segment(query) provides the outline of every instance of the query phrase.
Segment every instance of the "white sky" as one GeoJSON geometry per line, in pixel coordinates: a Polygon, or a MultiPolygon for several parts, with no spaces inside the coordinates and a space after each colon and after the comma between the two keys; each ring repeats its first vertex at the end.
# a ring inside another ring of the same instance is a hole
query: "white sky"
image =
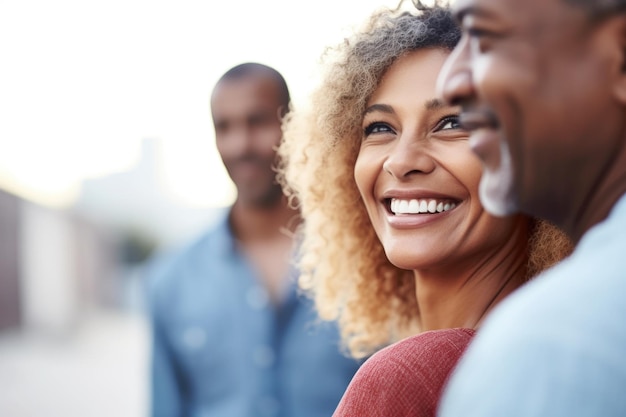
{"type": "Polygon", "coordinates": [[[72,202],[81,180],[128,169],[137,160],[141,139],[161,138],[164,146],[163,175],[170,193],[181,202],[203,206],[225,205],[232,196],[231,186],[215,151],[207,97],[219,76],[230,67],[245,61],[257,61],[273,66],[283,73],[290,87],[295,104],[304,103],[312,85],[317,61],[325,47],[338,42],[378,7],[396,5],[398,0],[319,0],[313,1],[279,0],[254,1],[176,0],[165,1],[151,0],[0,0],[0,187],[41,203],[62,206],[72,202]]]}

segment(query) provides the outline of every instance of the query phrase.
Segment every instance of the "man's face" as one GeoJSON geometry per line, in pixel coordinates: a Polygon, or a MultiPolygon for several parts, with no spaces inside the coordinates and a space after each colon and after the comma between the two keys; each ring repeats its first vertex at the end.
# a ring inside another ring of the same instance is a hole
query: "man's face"
{"type": "Polygon", "coordinates": [[[224,80],[215,87],[211,100],[211,108],[215,131],[217,148],[225,166],[238,191],[238,200],[245,204],[260,206],[270,206],[277,202],[282,195],[281,187],[276,183],[273,168],[276,156],[276,147],[279,143],[281,136],[280,104],[277,83],[270,77],[257,74],[252,74],[224,80]]]}
{"type": "Polygon", "coordinates": [[[453,9],[463,29],[463,37],[444,67],[438,81],[440,94],[450,103],[462,105],[461,123],[471,131],[470,144],[485,166],[480,186],[481,199],[487,210],[497,215],[510,214],[518,210],[558,222],[564,216],[571,217],[596,183],[605,163],[615,149],[603,145],[615,138],[622,118],[612,96],[611,84],[623,69],[615,61],[617,49],[608,24],[591,22],[584,8],[571,6],[563,0],[457,0],[453,9]]]}

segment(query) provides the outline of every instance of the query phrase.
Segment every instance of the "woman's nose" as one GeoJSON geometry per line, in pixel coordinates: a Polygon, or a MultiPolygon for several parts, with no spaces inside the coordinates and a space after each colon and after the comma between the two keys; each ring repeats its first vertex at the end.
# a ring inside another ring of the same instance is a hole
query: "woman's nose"
{"type": "Polygon", "coordinates": [[[403,140],[401,139],[396,146],[383,163],[383,170],[398,180],[403,180],[408,178],[415,174],[427,174],[433,171],[436,165],[434,160],[428,151],[425,143],[418,141],[414,139],[410,140],[403,140]]]}

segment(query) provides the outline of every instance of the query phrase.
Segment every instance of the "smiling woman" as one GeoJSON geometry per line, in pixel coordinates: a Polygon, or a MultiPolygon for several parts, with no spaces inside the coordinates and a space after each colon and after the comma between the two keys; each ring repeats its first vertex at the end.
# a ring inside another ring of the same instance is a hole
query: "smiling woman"
{"type": "MultiPolygon", "coordinates": [[[[498,252],[510,240],[513,244],[503,259],[514,265],[525,258],[526,245],[517,243],[526,239],[528,219],[520,217],[498,218],[488,215],[481,206],[477,193],[481,170],[480,162],[469,149],[467,133],[460,129],[458,121],[459,108],[443,105],[435,100],[435,80],[449,52],[438,48],[424,48],[400,56],[386,72],[368,102],[362,124],[364,133],[354,170],[356,183],[375,231],[389,259],[395,266],[409,270],[416,270],[418,305],[423,306],[432,303],[432,281],[442,283],[449,280],[439,277],[456,276],[460,279],[477,271],[467,269],[466,260],[502,263],[498,252]]],[[[431,311],[423,308],[419,317],[420,328],[473,327],[481,318],[463,311],[466,322],[450,323],[453,319],[451,312],[431,311]]],[[[496,292],[483,289],[472,297],[477,301],[482,295],[491,299],[496,292]]],[[[523,274],[507,283],[512,286],[518,286],[526,278],[523,274]]],[[[503,295],[511,290],[504,286],[500,290],[503,295]]]]}

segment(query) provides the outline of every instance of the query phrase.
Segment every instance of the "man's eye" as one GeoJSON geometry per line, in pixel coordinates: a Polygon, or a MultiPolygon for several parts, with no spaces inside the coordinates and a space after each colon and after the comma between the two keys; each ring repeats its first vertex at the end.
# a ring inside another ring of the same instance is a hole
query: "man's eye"
{"type": "Polygon", "coordinates": [[[249,125],[252,126],[262,126],[272,121],[270,117],[267,115],[253,115],[255,116],[251,116],[248,120],[249,125]]]}
{"type": "Polygon", "coordinates": [[[214,127],[216,132],[223,133],[227,131],[229,127],[230,126],[226,123],[222,123],[216,123],[214,127]]]}
{"type": "Polygon", "coordinates": [[[485,37],[489,35],[489,32],[486,31],[478,28],[472,27],[468,28],[466,28],[465,31],[468,35],[470,37],[474,38],[478,38],[485,37]]]}
{"type": "Polygon", "coordinates": [[[468,26],[463,29],[464,35],[468,40],[472,51],[477,54],[481,54],[486,52],[491,49],[494,42],[503,39],[506,35],[506,33],[502,32],[475,26],[468,26]]]}
{"type": "Polygon", "coordinates": [[[372,134],[380,133],[393,132],[393,131],[387,124],[378,122],[375,122],[370,124],[364,128],[364,136],[366,137],[372,134]]]}

